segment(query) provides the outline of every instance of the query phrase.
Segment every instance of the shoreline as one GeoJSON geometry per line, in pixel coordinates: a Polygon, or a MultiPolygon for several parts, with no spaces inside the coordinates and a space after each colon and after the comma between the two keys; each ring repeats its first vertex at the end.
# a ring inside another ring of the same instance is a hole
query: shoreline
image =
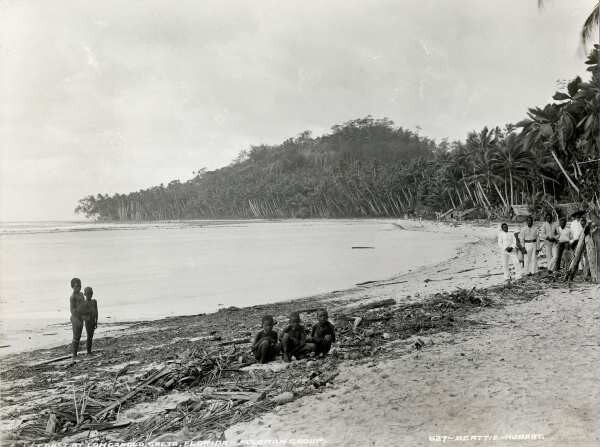
{"type": "Polygon", "coordinates": [[[50,359],[64,353],[64,346],[30,352],[14,357],[2,371],[3,425],[11,444],[52,439],[73,442],[107,440],[146,440],[237,439],[236,430],[259,438],[266,434],[258,416],[272,417],[290,405],[278,407],[274,399],[290,390],[300,409],[312,408],[319,412],[318,397],[339,387],[335,376],[341,373],[345,381],[354,369],[404,356],[445,341],[486,324],[470,318],[490,309],[501,309],[513,302],[521,302],[532,293],[531,299],[542,294],[534,278],[512,287],[497,286],[502,282],[498,260],[489,253],[496,243],[488,237],[495,233],[495,226],[481,227],[470,225],[453,226],[434,223],[426,223],[414,230],[460,232],[470,238],[477,233],[476,241],[471,240],[452,258],[385,280],[366,283],[345,291],[335,291],[311,297],[243,308],[228,308],[212,314],[172,317],[132,324],[128,333],[97,339],[98,354],[69,367],[66,359],[40,365],[40,356],[50,359]],[[308,327],[313,322],[315,309],[327,306],[342,340],[329,357],[323,360],[299,361],[288,364],[277,361],[264,367],[253,365],[247,354],[247,339],[258,330],[260,315],[271,312],[282,327],[289,310],[303,310],[303,319],[308,327]],[[166,369],[169,380],[155,382],[119,407],[118,412],[108,414],[103,426],[91,424],[74,427],[68,418],[73,416],[73,391],[78,396],[92,389],[93,402],[87,407],[92,414],[166,369]],[[223,403],[223,395],[233,392],[237,392],[239,400],[229,399],[228,405],[239,409],[233,413],[223,410],[218,427],[204,421],[211,420],[200,410],[206,402],[223,403]],[[198,419],[187,422],[200,430],[192,431],[179,425],[161,428],[158,422],[182,410],[182,404],[189,411],[191,406],[199,411],[198,419]],[[60,427],[65,433],[46,434],[44,429],[51,413],[59,415],[60,427]],[[191,385],[187,382],[191,365],[201,371],[191,385]],[[351,322],[357,314],[365,319],[355,334],[351,322]],[[214,382],[215,358],[226,364],[214,382]],[[249,399],[256,394],[263,396],[255,402],[249,399]],[[382,305],[392,297],[396,304],[382,305]],[[203,375],[207,362],[212,370],[203,375]],[[150,435],[144,434],[144,428],[154,430],[150,435]],[[488,293],[501,298],[488,300],[488,293]],[[240,419],[239,413],[242,409],[247,416],[240,419]],[[299,405],[307,398],[311,403],[299,405]],[[224,436],[223,426],[229,429],[224,436]]]}
{"type": "MultiPolygon", "coordinates": [[[[63,346],[66,350],[70,341],[70,324],[67,319],[62,320],[55,320],[43,327],[27,329],[41,341],[36,342],[37,346],[17,346],[18,340],[11,334],[7,334],[5,340],[7,347],[0,350],[0,361],[28,352],[51,350],[63,346]],[[39,339],[43,336],[47,336],[47,339],[39,339]]],[[[432,262],[420,265],[416,265],[406,271],[397,273],[381,279],[372,279],[338,290],[327,290],[319,293],[273,301],[276,303],[285,303],[301,299],[307,299],[319,297],[326,297],[332,294],[353,294],[362,287],[367,287],[366,282],[372,287],[402,279],[410,273],[414,273],[428,269],[458,257],[466,249],[463,247],[457,247],[450,256],[439,258],[432,262]]],[[[117,336],[121,333],[126,332],[132,327],[140,323],[159,322],[165,319],[176,317],[199,315],[199,313],[182,313],[174,315],[165,315],[154,317],[142,317],[134,319],[103,321],[95,335],[94,341],[106,337],[117,336]]],[[[399,228],[399,231],[416,231],[426,233],[456,233],[457,227],[450,224],[432,221],[426,221],[395,219],[332,219],[331,221],[375,220],[390,223],[399,228]]],[[[469,224],[465,222],[464,226],[473,226],[484,228],[480,223],[469,224]]],[[[475,244],[479,242],[476,238],[471,238],[466,244],[475,244]]],[[[223,224],[227,221],[210,221],[211,223],[223,224]]],[[[241,308],[251,307],[255,304],[244,304],[241,308]]],[[[166,221],[161,223],[176,224],[176,221],[166,221]]],[[[257,219],[247,219],[243,221],[257,222],[257,219]]],[[[186,221],[187,222],[199,222],[205,224],[209,221],[186,221]]],[[[14,320],[11,324],[15,325],[18,320],[14,320]]],[[[204,313],[217,312],[218,309],[204,313]]],[[[269,219],[268,221],[276,221],[276,219],[269,219]]],[[[279,219],[285,221],[291,219],[279,219]]]]}

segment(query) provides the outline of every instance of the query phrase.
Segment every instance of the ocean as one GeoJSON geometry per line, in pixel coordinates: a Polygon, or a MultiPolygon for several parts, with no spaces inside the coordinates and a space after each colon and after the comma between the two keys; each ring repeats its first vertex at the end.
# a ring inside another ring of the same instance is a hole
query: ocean
{"type": "Polygon", "coordinates": [[[253,305],[308,296],[352,287],[359,282],[389,278],[414,268],[452,257],[464,241],[464,237],[403,230],[390,219],[349,220],[187,221],[131,224],[115,224],[72,222],[0,223],[0,355],[38,348],[68,344],[71,338],[69,314],[70,279],[75,276],[81,278],[83,286],[92,286],[99,308],[99,336],[111,325],[127,322],[217,311],[220,307],[253,305]]]}

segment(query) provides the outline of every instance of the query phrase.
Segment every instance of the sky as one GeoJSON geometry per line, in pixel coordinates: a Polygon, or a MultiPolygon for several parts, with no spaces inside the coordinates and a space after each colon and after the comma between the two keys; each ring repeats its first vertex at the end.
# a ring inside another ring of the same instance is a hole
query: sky
{"type": "Polygon", "coordinates": [[[584,54],[578,41],[580,27],[593,5],[592,0],[548,0],[540,11],[535,0],[288,0],[94,1],[0,0],[0,220],[71,220],[78,200],[88,194],[129,192],[178,179],[187,181],[198,168],[216,169],[228,164],[241,150],[260,144],[277,144],[308,129],[316,136],[329,131],[332,125],[368,115],[390,118],[398,125],[436,139],[464,139],[469,131],[521,120],[529,107],[549,102],[559,80],[585,74],[584,54]]]}

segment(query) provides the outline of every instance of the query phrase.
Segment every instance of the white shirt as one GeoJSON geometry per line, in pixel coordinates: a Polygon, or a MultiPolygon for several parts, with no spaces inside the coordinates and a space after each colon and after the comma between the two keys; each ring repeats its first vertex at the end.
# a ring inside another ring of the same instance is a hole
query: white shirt
{"type": "Polygon", "coordinates": [[[515,238],[513,233],[509,232],[500,231],[498,234],[498,245],[501,250],[505,252],[506,248],[510,247],[515,248],[516,244],[515,238]]]}
{"type": "Polygon", "coordinates": [[[543,240],[547,240],[545,239],[549,237],[551,238],[555,238],[557,233],[556,228],[559,226],[555,223],[551,223],[545,222],[542,226],[542,232],[541,236],[543,240]]]}
{"type": "Polygon", "coordinates": [[[572,233],[570,229],[569,229],[566,225],[564,229],[559,227],[557,228],[558,238],[558,242],[569,242],[571,241],[572,233]]]}
{"type": "Polygon", "coordinates": [[[539,234],[538,227],[532,225],[532,227],[525,226],[521,231],[520,238],[522,243],[529,243],[526,241],[533,241],[537,243],[539,240],[539,234]]]}
{"type": "Polygon", "coordinates": [[[579,220],[575,220],[571,222],[571,237],[572,237],[571,241],[575,241],[579,240],[579,238],[582,232],[583,232],[583,228],[579,220]]]}

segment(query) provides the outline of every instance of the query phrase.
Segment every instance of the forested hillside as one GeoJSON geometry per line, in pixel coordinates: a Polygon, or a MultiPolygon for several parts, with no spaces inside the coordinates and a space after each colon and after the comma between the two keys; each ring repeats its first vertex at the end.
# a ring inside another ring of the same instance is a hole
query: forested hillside
{"type": "Polygon", "coordinates": [[[189,181],[174,180],[168,184],[126,194],[88,196],[81,199],[75,211],[93,219],[106,220],[152,220],[208,218],[358,217],[399,216],[413,212],[425,216],[454,209],[478,208],[483,215],[507,215],[513,204],[526,204],[535,209],[554,206],[557,202],[576,201],[598,204],[600,185],[600,74],[598,68],[598,45],[586,60],[592,76],[586,83],[578,77],[552,96],[554,101],[544,106],[529,109],[526,119],[510,126],[486,128],[470,133],[463,142],[439,143],[393,124],[389,119],[362,118],[334,126],[328,134],[313,138],[308,131],[274,146],[255,146],[241,153],[229,166],[213,171],[202,170],[189,181]]]}

